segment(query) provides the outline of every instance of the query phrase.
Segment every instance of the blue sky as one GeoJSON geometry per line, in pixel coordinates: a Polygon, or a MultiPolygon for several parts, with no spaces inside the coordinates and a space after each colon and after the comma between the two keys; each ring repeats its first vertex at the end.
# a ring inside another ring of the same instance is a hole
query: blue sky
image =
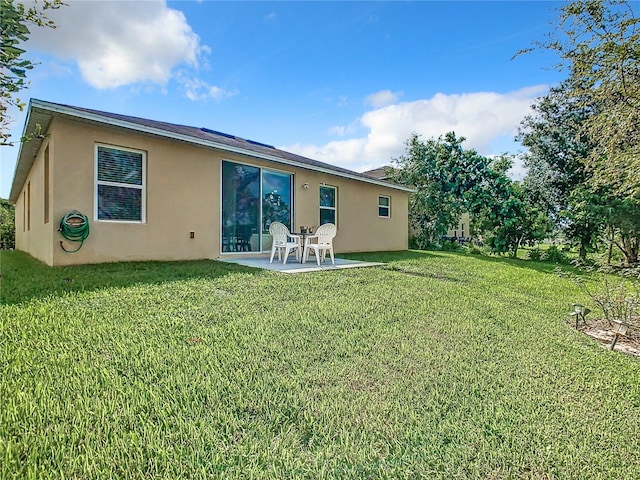
{"type": "MultiPolygon", "coordinates": [[[[404,153],[404,142],[413,131],[428,139],[452,130],[468,139],[465,145],[487,155],[522,150],[512,138],[532,102],[564,77],[551,67],[557,59],[543,51],[512,59],[514,53],[545,37],[563,2],[535,1],[449,2],[262,2],[69,0],[68,5],[49,15],[59,27],[54,30],[34,28],[26,46],[28,58],[39,64],[29,73],[30,85],[19,97],[37,99],[213,129],[261,142],[360,172],[386,164],[404,153]]],[[[8,197],[18,148],[1,147],[0,197],[8,197]]],[[[12,111],[14,140],[20,137],[27,112],[12,111]]]]}

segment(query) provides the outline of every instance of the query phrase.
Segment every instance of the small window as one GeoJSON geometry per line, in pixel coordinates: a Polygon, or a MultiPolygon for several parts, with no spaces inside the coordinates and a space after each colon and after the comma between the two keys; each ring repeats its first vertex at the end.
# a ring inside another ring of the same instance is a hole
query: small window
{"type": "Polygon", "coordinates": [[[380,195],[378,201],[378,213],[379,217],[388,218],[390,217],[390,197],[386,196],[380,195]]]}
{"type": "Polygon", "coordinates": [[[96,207],[95,216],[97,220],[135,222],[143,223],[145,219],[145,192],[146,156],[144,152],[126,149],[103,146],[97,146],[96,153],[96,207]]]}
{"type": "Polygon", "coordinates": [[[319,200],[320,210],[320,225],[328,223],[332,223],[337,225],[336,221],[337,215],[336,216],[337,210],[336,206],[337,204],[337,191],[336,187],[331,186],[321,185],[320,188],[320,196],[319,200]]]}

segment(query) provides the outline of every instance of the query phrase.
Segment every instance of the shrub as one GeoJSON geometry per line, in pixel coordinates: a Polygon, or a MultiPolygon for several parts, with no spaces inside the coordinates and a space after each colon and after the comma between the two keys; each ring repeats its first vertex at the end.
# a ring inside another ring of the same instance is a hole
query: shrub
{"type": "Polygon", "coordinates": [[[541,258],[543,261],[555,263],[567,263],[569,259],[568,258],[567,254],[556,246],[552,244],[547,250],[543,252],[541,258]]]}
{"type": "Polygon", "coordinates": [[[611,326],[615,320],[635,324],[640,320],[640,272],[633,269],[622,271],[617,271],[609,267],[602,267],[598,269],[591,267],[584,267],[584,270],[598,276],[595,286],[577,275],[564,272],[558,268],[559,275],[568,278],[574,281],[602,312],[605,319],[611,326]]]}
{"type": "Polygon", "coordinates": [[[543,252],[540,248],[536,247],[528,251],[526,256],[527,260],[536,261],[541,261],[543,256],[543,252]]]}
{"type": "Polygon", "coordinates": [[[13,205],[6,200],[0,198],[0,250],[3,249],[7,250],[15,248],[15,209],[13,205]]]}
{"type": "Polygon", "coordinates": [[[471,243],[466,247],[468,253],[474,255],[484,255],[485,252],[483,248],[472,243],[471,243]]]}
{"type": "Polygon", "coordinates": [[[443,242],[442,246],[442,250],[447,251],[453,251],[457,250],[459,246],[457,242],[455,242],[447,240],[443,242]]]}

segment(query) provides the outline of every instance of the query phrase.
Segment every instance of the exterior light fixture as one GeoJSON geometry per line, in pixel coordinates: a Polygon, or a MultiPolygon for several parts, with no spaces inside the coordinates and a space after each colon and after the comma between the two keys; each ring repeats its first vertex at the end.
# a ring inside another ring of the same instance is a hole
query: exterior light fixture
{"type": "Polygon", "coordinates": [[[302,184],[302,188],[305,189],[309,189],[310,187],[309,183],[307,182],[306,182],[302,184]]]}
{"type": "Polygon", "coordinates": [[[575,327],[577,330],[580,319],[586,326],[586,318],[585,320],[586,315],[590,313],[590,309],[583,306],[582,304],[574,303],[573,306],[573,311],[569,315],[575,318],[575,327]]]}
{"type": "Polygon", "coordinates": [[[614,323],[613,328],[614,337],[609,350],[613,350],[620,336],[626,336],[629,326],[631,325],[623,321],[618,320],[614,320],[613,323],[614,323]]]}

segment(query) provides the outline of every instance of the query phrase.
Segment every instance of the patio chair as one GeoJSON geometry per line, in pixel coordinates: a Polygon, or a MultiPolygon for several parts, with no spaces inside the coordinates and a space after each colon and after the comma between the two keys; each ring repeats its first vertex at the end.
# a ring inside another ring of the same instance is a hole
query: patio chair
{"type": "Polygon", "coordinates": [[[270,263],[272,263],[276,250],[278,251],[278,259],[281,260],[281,254],[284,250],[284,257],[283,264],[286,264],[290,252],[295,250],[296,254],[296,259],[300,259],[301,254],[300,249],[299,236],[291,234],[288,229],[283,223],[277,222],[272,222],[269,228],[269,232],[272,236],[272,246],[270,259],[270,263]],[[290,238],[294,241],[289,241],[290,238]]]}
{"type": "Polygon", "coordinates": [[[313,250],[316,257],[317,264],[320,265],[320,260],[325,261],[327,251],[329,252],[333,266],[335,262],[333,246],[333,239],[337,233],[337,229],[335,225],[331,223],[326,223],[317,228],[315,235],[307,236],[303,254],[303,262],[307,262],[310,250],[313,250]]]}

